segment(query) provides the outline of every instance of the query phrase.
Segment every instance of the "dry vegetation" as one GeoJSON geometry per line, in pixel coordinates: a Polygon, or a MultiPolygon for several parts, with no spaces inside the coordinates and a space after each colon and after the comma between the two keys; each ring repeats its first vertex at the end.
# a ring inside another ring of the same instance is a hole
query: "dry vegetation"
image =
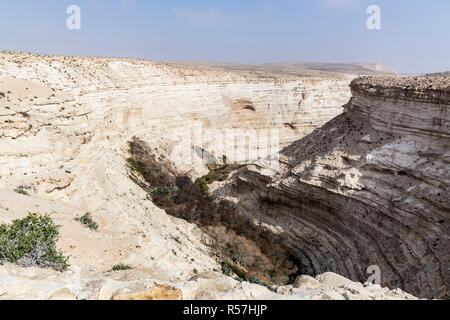
{"type": "Polygon", "coordinates": [[[221,179],[224,172],[229,173],[231,166],[212,166],[210,174],[193,182],[187,175],[177,174],[167,161],[161,158],[157,159],[145,142],[135,138],[129,143],[131,156],[128,160],[128,164],[134,169],[134,173],[141,175],[145,183],[135,176],[131,175],[134,181],[144,188],[152,198],[153,202],[169,214],[196,224],[215,239],[215,248],[227,265],[240,272],[233,272],[245,280],[270,282],[278,284],[284,284],[293,280],[297,274],[296,262],[293,256],[284,236],[257,225],[249,218],[238,213],[236,209],[232,203],[224,200],[217,201],[209,194],[205,185],[213,180],[221,179]]]}

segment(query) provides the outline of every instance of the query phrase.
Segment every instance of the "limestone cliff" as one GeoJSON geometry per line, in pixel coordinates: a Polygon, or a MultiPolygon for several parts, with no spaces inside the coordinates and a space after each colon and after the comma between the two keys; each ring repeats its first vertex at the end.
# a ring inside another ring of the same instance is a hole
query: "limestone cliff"
{"type": "Polygon", "coordinates": [[[364,77],[354,80],[350,85],[353,97],[345,107],[345,112],[304,138],[294,142],[280,152],[280,171],[274,175],[268,175],[263,163],[248,166],[236,175],[232,184],[217,187],[215,194],[233,199],[243,212],[287,235],[302,262],[302,271],[310,275],[331,271],[358,281],[368,279],[367,268],[372,265],[380,267],[382,285],[398,287],[422,297],[433,298],[449,298],[450,276],[450,225],[450,175],[449,171],[450,157],[450,77],[431,77],[364,77]]]}
{"type": "MultiPolygon", "coordinates": [[[[35,268],[23,268],[9,264],[0,266],[0,298],[35,299],[65,298],[70,299],[236,299],[281,298],[304,299],[407,299],[413,297],[398,290],[360,285],[332,274],[326,274],[316,278],[302,278],[294,285],[276,288],[276,294],[257,284],[241,282],[221,274],[220,266],[208,244],[210,239],[194,225],[168,215],[152,203],[146,192],[130,179],[130,169],[127,164],[128,143],[134,135],[146,141],[159,156],[169,158],[178,170],[195,172],[202,169],[170,157],[173,149],[179,142],[173,132],[191,130],[192,124],[199,124],[204,128],[226,129],[231,128],[277,128],[281,132],[280,146],[286,146],[309,133],[340,113],[351,95],[347,85],[355,76],[350,74],[310,76],[285,75],[260,72],[226,71],[127,59],[75,57],[65,57],[7,52],[0,52],[0,222],[8,222],[32,212],[48,213],[61,228],[61,238],[57,244],[70,258],[71,269],[64,273],[35,268]],[[74,219],[89,211],[99,226],[98,232],[86,228],[74,219]],[[134,269],[122,272],[111,272],[112,265],[125,262],[134,269]],[[17,188],[27,191],[28,195],[13,192],[17,188]]],[[[207,131],[202,138],[202,148],[214,150],[216,136],[207,131]]],[[[309,269],[319,272],[319,264],[312,257],[309,269]]],[[[243,143],[237,146],[239,150],[247,146],[243,143]]]]}
{"type": "MultiPolygon", "coordinates": [[[[355,76],[347,75],[324,77],[297,77],[258,72],[222,71],[175,66],[170,64],[128,59],[53,56],[7,52],[0,52],[0,222],[7,222],[24,216],[29,212],[48,213],[61,228],[61,238],[57,245],[70,257],[74,277],[65,282],[75,286],[79,278],[87,281],[110,270],[116,263],[125,263],[133,267],[133,272],[153,281],[183,282],[198,273],[216,270],[220,272],[220,265],[207,245],[209,240],[196,226],[170,216],[154,205],[145,192],[129,178],[130,170],[127,164],[128,142],[136,135],[150,144],[158,155],[170,158],[172,149],[178,142],[171,131],[188,131],[194,122],[206,128],[247,128],[276,127],[284,132],[282,144],[287,144],[311,131],[342,111],[342,105],[349,97],[348,83],[355,76]],[[99,226],[96,232],[86,228],[74,219],[89,211],[99,226]],[[26,190],[28,196],[13,192],[17,187],[26,190]]],[[[41,285],[34,280],[45,278],[45,272],[23,282],[23,287],[35,289],[41,285]]],[[[183,166],[172,159],[179,170],[203,170],[189,163],[183,166]]],[[[205,133],[202,146],[214,145],[215,136],[205,133]]],[[[16,288],[1,293],[2,297],[21,297],[16,288]]]]}

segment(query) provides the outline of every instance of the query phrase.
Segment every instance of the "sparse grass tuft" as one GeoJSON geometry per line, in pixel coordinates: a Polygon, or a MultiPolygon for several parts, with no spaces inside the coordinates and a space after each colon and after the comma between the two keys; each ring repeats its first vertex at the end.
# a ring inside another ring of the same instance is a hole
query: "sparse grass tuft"
{"type": "Polygon", "coordinates": [[[73,220],[79,221],[90,229],[92,230],[96,230],[98,229],[98,225],[92,218],[92,217],[91,213],[88,212],[83,215],[84,216],[78,217],[77,217],[73,220]]]}
{"type": "Polygon", "coordinates": [[[111,270],[113,271],[117,271],[128,270],[132,269],[132,267],[123,263],[119,263],[119,264],[114,265],[111,270]]]}
{"type": "Polygon", "coordinates": [[[19,187],[13,190],[15,191],[15,192],[20,194],[28,196],[29,195],[28,192],[23,189],[19,187]]]}

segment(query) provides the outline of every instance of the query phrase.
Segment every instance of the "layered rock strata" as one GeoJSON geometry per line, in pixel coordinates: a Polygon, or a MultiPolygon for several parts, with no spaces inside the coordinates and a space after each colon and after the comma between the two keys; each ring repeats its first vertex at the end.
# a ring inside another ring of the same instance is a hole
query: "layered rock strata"
{"type": "MultiPolygon", "coordinates": [[[[413,297],[400,291],[348,282],[329,274],[315,279],[299,279],[297,286],[278,287],[276,294],[263,287],[220,275],[220,267],[208,245],[209,239],[196,226],[169,216],[150,201],[145,191],[129,179],[130,170],[126,163],[129,142],[134,135],[145,139],[160,156],[169,158],[178,142],[172,131],[188,131],[195,124],[216,129],[240,128],[245,129],[278,128],[281,133],[280,145],[284,146],[312,131],[342,111],[342,105],[351,97],[347,86],[354,75],[310,77],[285,76],[259,72],[200,70],[168,64],[126,59],[68,57],[2,52],[0,56],[0,189],[0,223],[23,217],[29,212],[48,213],[61,228],[61,237],[57,244],[70,258],[71,269],[63,274],[44,269],[24,268],[8,264],[0,266],[0,298],[33,299],[210,299],[214,298],[233,299],[285,298],[300,299],[405,299],[413,297]],[[90,230],[74,219],[89,211],[99,226],[97,231],[90,230]],[[125,272],[111,273],[112,265],[126,263],[133,268],[125,272]],[[13,192],[17,188],[25,190],[28,195],[13,192]]],[[[198,148],[213,149],[216,136],[206,131],[198,148]]],[[[200,170],[191,164],[180,163],[170,158],[179,170],[200,170]]],[[[247,146],[243,142],[237,149],[247,146]]]]}
{"type": "Polygon", "coordinates": [[[264,169],[264,163],[244,167],[228,185],[217,186],[216,194],[234,200],[243,212],[287,235],[302,262],[302,271],[307,274],[318,274],[331,271],[357,281],[365,281],[370,275],[366,271],[380,270],[381,285],[401,288],[418,296],[430,298],[448,298],[450,283],[450,169],[450,77],[364,77],[354,80],[350,85],[353,97],[345,107],[345,112],[312,133],[280,151],[280,170],[274,174],[264,169]]]}
{"type": "MultiPolygon", "coordinates": [[[[130,169],[127,164],[128,142],[135,136],[147,141],[160,156],[170,158],[174,148],[179,142],[172,131],[188,132],[194,123],[204,128],[277,128],[283,131],[281,144],[286,144],[311,131],[342,111],[342,104],[351,96],[347,86],[353,75],[322,77],[296,77],[257,72],[203,70],[160,63],[127,59],[77,57],[64,57],[6,52],[0,52],[0,183],[0,223],[23,217],[29,212],[48,213],[61,228],[61,238],[57,244],[70,258],[71,268],[98,273],[108,272],[114,264],[124,263],[133,267],[133,272],[140,272],[153,281],[184,281],[198,273],[220,269],[220,265],[207,245],[209,240],[196,226],[169,216],[154,205],[145,192],[129,178],[130,169]],[[88,229],[74,219],[81,216],[88,211],[100,226],[96,232],[88,229]],[[25,190],[28,196],[13,192],[18,188],[25,190]]],[[[202,171],[204,167],[171,159],[183,171],[202,171]]],[[[209,144],[214,145],[215,135],[206,130],[198,146],[207,149],[209,144]]],[[[14,297],[14,292],[9,291],[4,296],[14,297]]]]}

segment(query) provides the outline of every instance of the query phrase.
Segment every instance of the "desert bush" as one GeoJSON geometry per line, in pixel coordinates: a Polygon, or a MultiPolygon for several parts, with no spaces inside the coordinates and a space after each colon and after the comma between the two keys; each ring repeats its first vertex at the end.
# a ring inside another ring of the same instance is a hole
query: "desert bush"
{"type": "Polygon", "coordinates": [[[208,182],[211,182],[219,180],[222,178],[222,175],[220,171],[214,170],[212,171],[210,171],[205,177],[208,182]]]}
{"type": "Polygon", "coordinates": [[[4,224],[0,225],[0,262],[8,261],[20,265],[28,267],[30,266],[49,267],[59,271],[64,271],[69,267],[68,258],[64,256],[62,252],[57,250],[56,246],[56,242],[59,236],[59,226],[54,224],[49,215],[40,215],[36,213],[31,213],[23,219],[16,219],[10,224],[4,224]]]}
{"type": "Polygon", "coordinates": [[[230,275],[232,273],[236,274],[239,277],[245,279],[245,277],[246,271],[240,268],[236,265],[228,262],[222,262],[222,270],[226,275],[230,275]],[[226,273],[224,271],[225,269],[226,273]]]}
{"type": "Polygon", "coordinates": [[[23,195],[27,195],[27,196],[29,195],[28,192],[23,189],[19,187],[13,190],[18,193],[23,195]]]}
{"type": "Polygon", "coordinates": [[[222,262],[222,266],[221,267],[222,273],[228,276],[231,276],[232,274],[232,270],[228,264],[224,262],[222,262]]]}
{"type": "Polygon", "coordinates": [[[268,284],[267,283],[257,279],[254,278],[249,280],[250,283],[258,284],[259,285],[264,286],[270,290],[274,292],[276,291],[273,287],[268,284]]]}
{"type": "Polygon", "coordinates": [[[112,271],[116,271],[127,270],[132,269],[132,267],[123,263],[118,263],[120,264],[117,264],[112,267],[112,271]]]}
{"type": "MultiPolygon", "coordinates": [[[[220,165],[216,163],[208,164],[209,173],[206,175],[196,179],[195,184],[199,187],[201,192],[205,194],[208,193],[209,189],[208,185],[215,181],[223,181],[225,178],[231,171],[240,167],[239,165],[230,165],[226,164],[220,165]]],[[[226,157],[224,159],[226,162],[226,157]]]]}
{"type": "Polygon", "coordinates": [[[154,198],[158,196],[169,197],[171,192],[170,192],[169,188],[165,187],[158,187],[154,189],[151,194],[152,196],[152,198],[154,198]]]}
{"type": "Polygon", "coordinates": [[[131,168],[132,168],[144,177],[145,177],[145,173],[144,171],[143,164],[141,162],[133,160],[134,159],[130,158],[126,160],[131,168]]]}
{"type": "Polygon", "coordinates": [[[98,229],[98,225],[92,218],[92,217],[91,213],[88,212],[83,215],[84,216],[78,217],[77,217],[73,220],[78,221],[89,228],[89,229],[96,230],[98,229]]]}
{"type": "Polygon", "coordinates": [[[206,194],[209,190],[209,186],[208,188],[206,177],[200,177],[202,178],[197,178],[195,181],[195,183],[198,187],[201,193],[206,194]]]}

